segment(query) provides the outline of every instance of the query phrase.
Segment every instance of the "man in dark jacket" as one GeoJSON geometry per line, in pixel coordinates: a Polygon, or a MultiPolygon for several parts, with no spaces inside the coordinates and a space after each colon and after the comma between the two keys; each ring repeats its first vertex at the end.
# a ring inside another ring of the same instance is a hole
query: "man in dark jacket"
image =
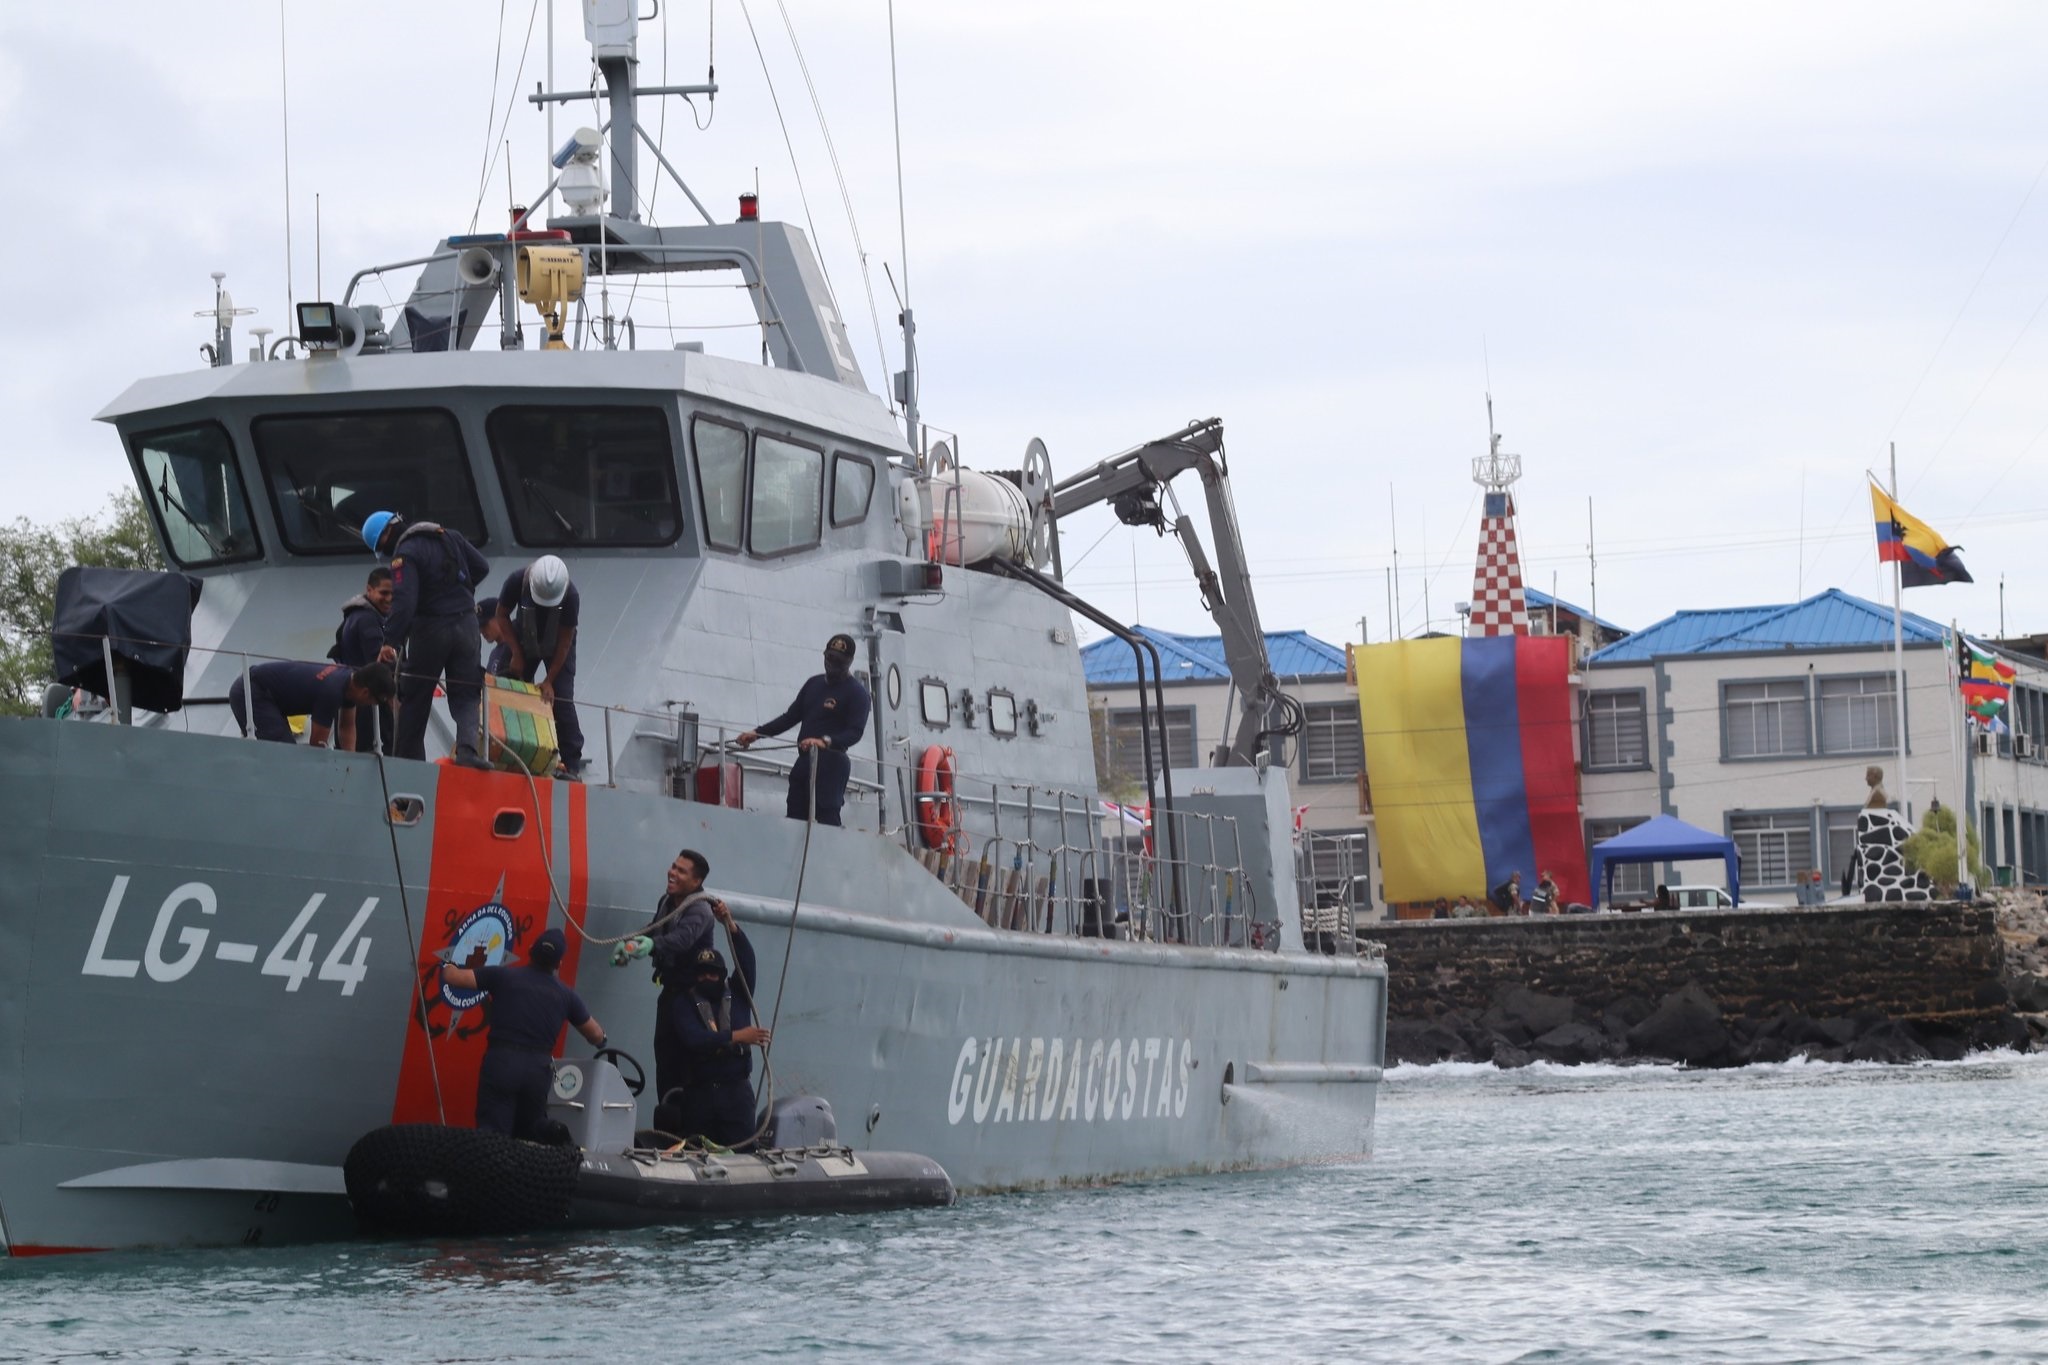
{"type": "Polygon", "coordinates": [[[553,1135],[543,1129],[552,1070],[551,1058],[566,1021],[597,1049],[606,1047],[606,1034],[577,993],[555,975],[567,943],[560,928],[550,928],[537,937],[525,965],[466,968],[442,963],[441,978],[459,990],[489,992],[491,1000],[487,1049],[480,1068],[474,1127],[534,1141],[553,1135]]]}
{"type": "Polygon", "coordinates": [[[723,957],[713,948],[700,949],[690,969],[691,993],[674,1003],[675,1025],[689,1056],[690,1080],[684,1096],[681,1136],[701,1136],[726,1147],[738,1146],[753,1138],[757,1127],[756,1100],[750,1083],[751,1061],[749,1047],[768,1043],[770,1031],[755,1024],[753,993],[757,982],[755,957],[750,944],[729,911],[719,905],[718,916],[731,938],[739,967],[728,977],[723,957]]]}
{"type": "Polygon", "coordinates": [[[488,636],[497,643],[487,666],[491,674],[537,684],[553,711],[562,766],[571,778],[581,775],[584,740],[574,700],[576,645],[580,615],[580,595],[560,557],[546,554],[503,580],[488,636]]]}
{"type": "Polygon", "coordinates": [[[387,702],[393,694],[393,680],[389,668],[379,663],[353,669],[337,663],[274,661],[249,668],[247,690],[240,675],[229,686],[229,706],[244,735],[253,731],[259,740],[296,744],[288,717],[308,716],[308,743],[314,747],[324,747],[333,731],[337,749],[353,751],[355,718],[359,707],[387,702]]]}
{"type": "Polygon", "coordinates": [[[827,642],[824,657],[825,671],[808,679],[787,711],[738,737],[737,744],[744,749],[763,735],[775,735],[797,725],[799,756],[790,773],[786,809],[788,818],[803,820],[812,814],[811,768],[816,763],[815,816],[818,824],[839,826],[851,766],[848,753],[864,733],[871,709],[871,697],[866,687],[849,671],[855,652],[853,638],[841,632],[827,642]]]}
{"type": "MultiPolygon", "coordinates": [[[[370,571],[364,591],[342,604],[342,619],[328,658],[354,668],[378,662],[382,650],[384,619],[391,609],[393,594],[392,571],[381,564],[370,571]]],[[[382,704],[358,707],[355,719],[355,752],[380,752],[390,756],[395,737],[396,711],[388,701],[382,704]]]]}
{"type": "Polygon", "coordinates": [[[653,921],[636,936],[617,945],[612,958],[617,967],[646,956],[652,959],[655,982],[662,988],[657,1003],[654,1048],[656,1096],[655,1128],[682,1136],[681,1093],[689,1079],[689,1056],[674,1025],[674,1006],[688,997],[691,989],[690,969],[699,951],[713,946],[714,918],[725,906],[703,887],[709,872],[708,858],[693,849],[683,849],[668,869],[666,891],[659,901],[653,921]]]}
{"type": "Polygon", "coordinates": [[[375,554],[389,556],[393,572],[394,600],[384,623],[383,661],[400,666],[398,731],[394,747],[396,757],[421,759],[436,683],[445,676],[447,700],[456,731],[455,760],[467,766],[486,767],[479,746],[482,676],[481,643],[474,601],[476,587],[489,573],[488,561],[456,530],[430,522],[406,523],[394,513],[380,510],[364,521],[363,539],[375,554]]]}
{"type": "Polygon", "coordinates": [[[1494,888],[1491,894],[1491,899],[1499,914],[1513,916],[1524,912],[1520,894],[1520,870],[1513,870],[1506,881],[1494,888]]]}

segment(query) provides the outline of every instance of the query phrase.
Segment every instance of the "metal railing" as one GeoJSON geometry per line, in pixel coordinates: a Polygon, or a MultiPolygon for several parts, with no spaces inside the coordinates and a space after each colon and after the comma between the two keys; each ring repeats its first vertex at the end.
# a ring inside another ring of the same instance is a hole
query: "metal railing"
{"type": "MultiPolygon", "coordinates": [[[[1245,838],[1235,817],[1192,811],[1161,812],[1132,837],[1110,838],[1102,827],[1111,816],[1095,794],[956,773],[945,799],[951,819],[934,822],[928,794],[919,792],[921,765],[909,758],[910,739],[901,739],[901,760],[852,751],[845,826],[899,842],[989,926],[1010,931],[1128,939],[1185,946],[1278,948],[1279,928],[1273,907],[1262,906],[1244,866],[1245,838]],[[890,820],[890,792],[897,793],[896,821],[890,820]]],[[[744,773],[788,777],[799,751],[788,741],[765,739],[741,750],[735,739],[750,726],[701,716],[686,703],[670,702],[660,712],[579,699],[564,699],[595,722],[584,727],[588,738],[603,737],[603,785],[698,800],[700,773],[718,773],[710,802],[763,811],[783,804],[780,784],[762,801],[744,787],[744,773]],[[622,747],[616,733],[622,720],[630,724],[623,750],[655,750],[621,768],[622,747]],[[739,793],[727,790],[731,764],[743,775],[739,793]]],[[[189,644],[187,652],[231,659],[248,695],[250,669],[277,656],[189,644]]],[[[437,711],[428,748],[453,749],[453,729],[437,711]]],[[[111,676],[121,675],[114,645],[157,642],[102,640],[111,676]]],[[[185,697],[188,709],[227,705],[227,696],[185,697]]]]}
{"type": "Polygon", "coordinates": [[[1370,875],[1367,840],[1363,834],[1327,835],[1302,830],[1295,838],[1295,872],[1303,938],[1310,951],[1331,955],[1364,952],[1357,931],[1357,911],[1370,875]]]}

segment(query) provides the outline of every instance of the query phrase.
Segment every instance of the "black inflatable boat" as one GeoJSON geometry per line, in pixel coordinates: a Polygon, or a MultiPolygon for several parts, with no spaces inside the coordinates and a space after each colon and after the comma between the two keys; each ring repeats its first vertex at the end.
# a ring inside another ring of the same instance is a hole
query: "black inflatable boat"
{"type": "Polygon", "coordinates": [[[549,1146],[481,1131],[435,1125],[391,1125],[374,1130],[355,1143],[343,1164],[347,1194],[358,1217],[373,1232],[428,1236],[520,1233],[556,1229],[633,1227],[766,1213],[866,1210],[949,1205],[956,1198],[951,1179],[935,1160],[911,1153],[856,1151],[839,1143],[829,1104],[816,1097],[798,1097],[776,1104],[763,1150],[744,1152],[668,1151],[648,1144],[632,1127],[637,1105],[609,1053],[593,1061],[558,1061],[550,1112],[568,1131],[569,1142],[549,1146]]]}

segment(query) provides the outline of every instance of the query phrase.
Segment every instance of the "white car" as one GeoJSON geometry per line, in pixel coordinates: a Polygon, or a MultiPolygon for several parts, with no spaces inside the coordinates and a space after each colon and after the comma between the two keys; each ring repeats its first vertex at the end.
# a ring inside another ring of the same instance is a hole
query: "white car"
{"type": "Polygon", "coordinates": [[[1736,908],[1736,904],[1725,889],[1717,886],[1668,886],[1672,909],[1680,910],[1712,910],[1736,908]]]}

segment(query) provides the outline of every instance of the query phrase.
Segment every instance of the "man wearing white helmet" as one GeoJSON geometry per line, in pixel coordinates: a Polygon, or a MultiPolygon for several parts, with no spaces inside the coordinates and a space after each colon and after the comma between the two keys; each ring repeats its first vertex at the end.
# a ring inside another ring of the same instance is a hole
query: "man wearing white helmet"
{"type": "Polygon", "coordinates": [[[488,635],[497,642],[488,665],[491,674],[530,683],[538,681],[543,696],[553,707],[562,765],[568,776],[578,776],[583,765],[584,740],[574,703],[575,649],[581,598],[562,559],[550,553],[505,578],[488,635]]]}

